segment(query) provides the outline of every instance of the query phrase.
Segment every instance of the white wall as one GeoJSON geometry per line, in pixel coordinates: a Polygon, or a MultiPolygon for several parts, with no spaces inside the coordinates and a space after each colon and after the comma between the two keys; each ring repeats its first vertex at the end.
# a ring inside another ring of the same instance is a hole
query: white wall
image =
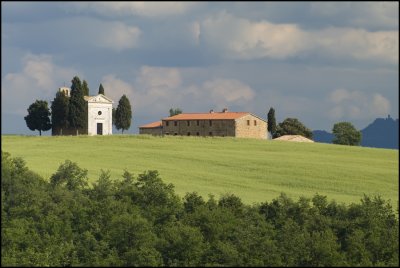
{"type": "Polygon", "coordinates": [[[88,105],[88,135],[97,135],[97,123],[102,123],[103,125],[103,135],[111,135],[112,133],[112,104],[110,103],[97,103],[89,102],[88,105]],[[101,115],[99,115],[99,110],[101,113],[101,115]]]}

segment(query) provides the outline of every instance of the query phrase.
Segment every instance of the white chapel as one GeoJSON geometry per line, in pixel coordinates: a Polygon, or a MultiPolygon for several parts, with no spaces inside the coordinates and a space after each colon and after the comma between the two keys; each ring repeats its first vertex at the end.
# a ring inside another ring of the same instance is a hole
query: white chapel
{"type": "Polygon", "coordinates": [[[88,109],[88,135],[112,135],[112,105],[113,101],[107,97],[102,94],[99,94],[95,96],[86,96],[83,98],[87,101],[88,109]]]}
{"type": "MultiPolygon", "coordinates": [[[[88,114],[88,121],[87,129],[83,129],[79,130],[79,134],[96,135],[112,135],[112,107],[113,101],[109,98],[102,94],[99,94],[95,96],[84,96],[84,99],[86,102],[88,114]]],[[[72,129],[64,129],[60,131],[59,129],[53,129],[52,132],[53,135],[76,135],[75,131],[72,129]]],[[[64,87],[62,87],[58,90],[62,92],[67,96],[70,97],[70,88],[64,87]]]]}

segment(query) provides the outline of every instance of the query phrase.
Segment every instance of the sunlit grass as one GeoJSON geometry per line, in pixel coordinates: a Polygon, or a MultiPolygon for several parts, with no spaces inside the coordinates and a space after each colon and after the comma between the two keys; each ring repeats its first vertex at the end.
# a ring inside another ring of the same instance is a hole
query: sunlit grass
{"type": "Polygon", "coordinates": [[[386,199],[391,199],[393,204],[397,204],[399,190],[398,175],[398,150],[343,146],[317,143],[301,143],[250,139],[187,137],[155,137],[144,135],[130,135],[61,137],[15,136],[4,135],[2,139],[2,150],[10,152],[13,157],[19,156],[24,158],[29,168],[48,179],[66,159],[76,162],[79,166],[88,170],[90,182],[98,178],[101,169],[110,171],[113,178],[120,179],[124,169],[137,174],[147,170],[158,170],[164,181],[175,185],[176,192],[182,196],[187,192],[197,191],[206,198],[209,193],[217,197],[225,193],[233,193],[241,197],[245,203],[262,202],[275,198],[282,192],[293,198],[304,196],[310,197],[317,193],[325,195],[339,202],[358,202],[364,194],[380,195],[386,199]]]}

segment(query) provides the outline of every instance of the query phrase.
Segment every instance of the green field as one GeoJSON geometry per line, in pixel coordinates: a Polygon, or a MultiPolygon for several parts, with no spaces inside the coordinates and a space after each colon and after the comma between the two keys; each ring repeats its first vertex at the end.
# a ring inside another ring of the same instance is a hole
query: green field
{"type": "Polygon", "coordinates": [[[345,146],[317,143],[302,143],[231,138],[175,137],[153,137],[145,135],[83,136],[74,137],[20,136],[4,135],[2,139],[2,151],[10,152],[12,157],[23,157],[29,168],[48,179],[66,159],[76,162],[80,167],[88,170],[89,181],[96,181],[101,169],[110,170],[113,178],[120,179],[125,168],[136,175],[146,170],[158,170],[165,182],[174,184],[176,192],[183,197],[186,192],[196,191],[207,199],[208,194],[213,194],[216,198],[225,193],[232,193],[239,196],[246,203],[269,201],[284,191],[288,196],[296,199],[300,196],[312,197],[316,193],[326,195],[329,200],[334,199],[338,202],[359,202],[364,193],[370,195],[380,195],[394,204],[398,202],[399,187],[398,150],[381,149],[345,146]]]}

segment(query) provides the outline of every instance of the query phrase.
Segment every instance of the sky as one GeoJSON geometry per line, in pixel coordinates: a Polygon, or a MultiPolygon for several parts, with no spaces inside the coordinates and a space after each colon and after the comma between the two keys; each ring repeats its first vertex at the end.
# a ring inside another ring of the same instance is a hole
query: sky
{"type": "MultiPolygon", "coordinates": [[[[133,119],[130,129],[123,133],[138,133],[138,126],[168,117],[170,108],[180,108],[185,113],[219,111],[226,107],[229,111],[249,112],[266,119],[269,109],[273,106],[278,123],[289,117],[297,118],[310,129],[331,131],[336,122],[349,121],[358,129],[363,129],[377,117],[399,118],[399,2],[249,2],[1,2],[1,134],[37,135],[38,131],[29,131],[23,117],[27,115],[27,108],[37,99],[51,103],[59,87],[70,87],[72,78],[76,76],[88,82],[91,96],[97,94],[100,83],[104,86],[105,95],[113,99],[115,108],[124,93],[132,105],[133,119]]],[[[50,130],[43,135],[50,135],[50,130]]]]}

